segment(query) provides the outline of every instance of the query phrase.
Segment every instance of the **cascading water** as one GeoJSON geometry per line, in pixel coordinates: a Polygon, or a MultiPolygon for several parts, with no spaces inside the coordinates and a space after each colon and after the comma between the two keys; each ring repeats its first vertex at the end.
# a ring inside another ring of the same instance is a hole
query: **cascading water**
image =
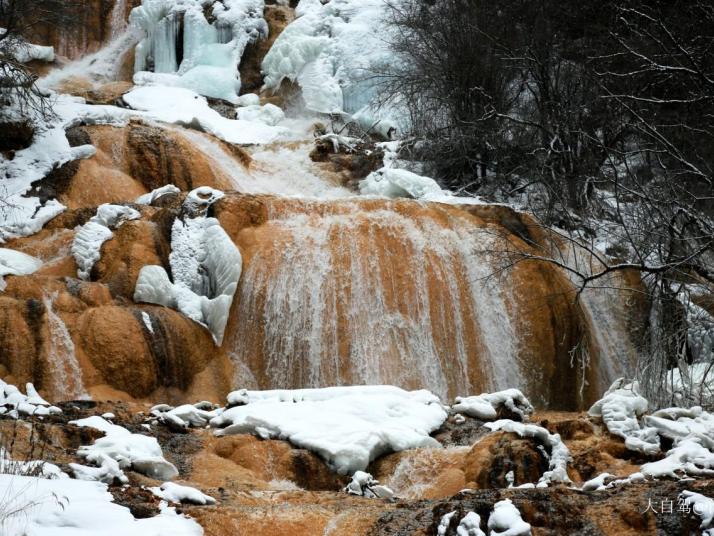
{"type": "Polygon", "coordinates": [[[83,375],[75,354],[75,348],[67,327],[59,316],[53,309],[53,303],[58,293],[44,294],[43,301],[45,307],[50,339],[47,354],[47,361],[50,371],[47,376],[51,382],[47,389],[55,401],[84,399],[88,396],[83,384],[83,375]]]}
{"type": "Polygon", "coordinates": [[[116,0],[109,19],[110,29],[109,33],[110,39],[106,45],[96,52],[84,55],[62,67],[52,71],[40,81],[42,86],[50,88],[56,87],[66,80],[75,77],[98,83],[117,80],[126,56],[138,41],[140,37],[136,28],[128,25],[126,20],[127,0],[116,0]]]}
{"type": "Polygon", "coordinates": [[[120,37],[128,28],[127,17],[127,6],[128,8],[127,0],[116,0],[110,17],[110,39],[114,40],[120,37]]]}
{"type": "Polygon", "coordinates": [[[262,193],[289,196],[303,196],[319,198],[331,198],[348,197],[352,192],[336,184],[330,177],[320,176],[316,165],[310,161],[309,154],[313,147],[313,141],[309,140],[282,144],[277,143],[270,147],[254,151],[251,155],[252,162],[249,168],[237,165],[236,160],[219,141],[207,134],[186,129],[181,129],[181,134],[193,143],[196,148],[210,157],[212,170],[217,176],[226,177],[237,191],[254,194],[262,193]]]}
{"type": "Polygon", "coordinates": [[[427,388],[443,397],[523,385],[523,372],[518,360],[518,339],[510,321],[508,279],[488,278],[494,270],[488,252],[492,247],[492,235],[470,224],[465,214],[410,202],[344,200],[326,203],[275,201],[269,208],[270,219],[255,238],[261,242],[242,277],[232,333],[232,353],[239,366],[236,384],[278,388],[305,387],[345,384],[392,384],[412,388],[427,388]]]}

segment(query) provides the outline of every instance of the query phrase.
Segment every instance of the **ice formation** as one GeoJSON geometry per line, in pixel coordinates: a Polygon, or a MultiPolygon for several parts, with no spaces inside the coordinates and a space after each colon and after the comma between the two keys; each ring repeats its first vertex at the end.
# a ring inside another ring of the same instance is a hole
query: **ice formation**
{"type": "Polygon", "coordinates": [[[87,480],[96,480],[106,483],[111,483],[116,479],[122,482],[127,482],[127,478],[122,469],[130,468],[135,471],[160,480],[170,480],[178,475],[177,469],[163,457],[162,449],[155,438],[139,434],[135,434],[123,427],[113,424],[99,416],[94,416],[69,422],[81,427],[90,427],[104,432],[105,436],[96,440],[92,445],[79,447],[78,454],[97,467],[89,467],[76,464],[70,464],[77,478],[87,480]]]}
{"type": "MultiPolygon", "coordinates": [[[[215,3],[207,11],[204,0],[185,0],[178,2],[167,0],[142,0],[142,5],[131,11],[130,22],[143,30],[144,37],[136,47],[135,60],[135,72],[148,71],[173,74],[175,79],[173,84],[193,90],[203,95],[235,102],[240,88],[238,66],[247,45],[256,39],[267,37],[268,29],[267,24],[263,18],[264,0],[227,0],[215,3]],[[206,17],[207,13],[211,22],[206,17]]],[[[166,83],[167,76],[158,76],[157,82],[166,83]]],[[[153,79],[147,72],[143,79],[153,79]]]]}
{"type": "Polygon", "coordinates": [[[375,72],[383,72],[396,58],[390,51],[388,44],[389,28],[385,21],[388,11],[388,4],[382,0],[334,0],[327,2],[316,0],[302,0],[296,9],[297,19],[287,26],[274,43],[262,64],[266,89],[277,90],[286,78],[300,85],[303,99],[308,110],[320,113],[352,113],[365,124],[374,125],[381,131],[387,132],[398,123],[398,113],[386,107],[381,114],[372,104],[381,87],[375,72]]]}
{"type": "Polygon", "coordinates": [[[0,497],[4,498],[3,508],[6,513],[19,512],[3,518],[3,535],[16,536],[27,534],[35,536],[57,536],[61,534],[78,534],[110,536],[125,536],[129,534],[140,534],[144,536],[201,536],[204,532],[194,520],[179,514],[173,509],[160,504],[160,513],[156,516],[144,519],[135,519],[129,509],[114,502],[106,484],[69,479],[48,479],[25,476],[0,474],[0,497]]]}
{"type": "Polygon", "coordinates": [[[142,267],[137,282],[134,297],[134,301],[158,304],[176,309],[195,321],[207,327],[212,333],[217,345],[221,345],[233,298],[242,271],[242,258],[240,252],[215,218],[206,217],[205,213],[209,206],[223,196],[221,192],[205,186],[190,192],[184,203],[182,217],[175,219],[172,229],[171,253],[169,257],[173,279],[173,283],[163,267],[150,265],[142,267]]]}
{"type": "Polygon", "coordinates": [[[185,486],[170,482],[166,482],[157,487],[153,487],[149,488],[152,493],[158,497],[167,501],[175,503],[188,503],[198,505],[212,505],[217,502],[214,498],[201,492],[193,487],[185,486]]]}
{"type": "Polygon", "coordinates": [[[101,248],[104,242],[110,240],[113,236],[112,230],[117,228],[127,221],[140,218],[140,213],[132,208],[120,205],[104,204],[98,207],[95,215],[76,232],[71,250],[78,267],[78,278],[88,281],[93,266],[101,258],[101,248]]]}
{"type": "Polygon", "coordinates": [[[42,265],[42,261],[34,257],[15,250],[4,248],[0,248],[0,291],[4,290],[6,284],[4,280],[4,276],[9,275],[25,275],[30,274],[38,270],[42,265]]]}
{"type": "Polygon", "coordinates": [[[488,521],[489,536],[531,536],[531,526],[523,520],[519,511],[512,503],[510,499],[506,499],[496,503],[488,521]]]}
{"type": "Polygon", "coordinates": [[[62,413],[60,408],[51,405],[39,395],[32,383],[26,383],[26,395],[21,393],[19,389],[15,386],[7,383],[0,378],[0,415],[5,415],[17,419],[20,415],[37,416],[43,416],[62,413]]]}
{"type": "MultiPolygon", "coordinates": [[[[211,426],[218,428],[216,435],[252,433],[264,438],[286,439],[298,447],[313,451],[325,459],[332,468],[341,474],[353,474],[357,471],[364,471],[372,460],[386,453],[420,447],[440,447],[439,443],[428,435],[443,423],[447,415],[438,398],[427,391],[406,391],[392,386],[354,386],[296,390],[248,391],[240,393],[239,398],[248,402],[244,405],[227,409],[211,420],[211,426]]],[[[229,396],[235,403],[237,398],[229,396]]]]}
{"type": "Polygon", "coordinates": [[[369,498],[392,498],[395,494],[389,487],[381,485],[371,474],[363,471],[356,471],[352,476],[350,483],[345,487],[343,491],[351,495],[363,496],[369,498]]]}
{"type": "Polygon", "coordinates": [[[559,434],[552,434],[545,428],[532,424],[526,424],[505,419],[490,423],[486,423],[485,426],[493,431],[503,431],[517,434],[522,437],[526,437],[533,438],[540,442],[549,452],[549,470],[545,472],[539,480],[537,487],[546,487],[551,483],[571,483],[567,473],[567,465],[571,458],[569,450],[561,439],[559,434]]]}
{"type": "Polygon", "coordinates": [[[504,407],[512,413],[516,415],[520,416],[521,420],[528,420],[529,415],[533,412],[533,407],[527,398],[517,389],[509,389],[494,393],[485,393],[477,396],[461,397],[456,397],[452,410],[484,421],[493,420],[497,418],[497,413],[500,408],[504,407]]]}

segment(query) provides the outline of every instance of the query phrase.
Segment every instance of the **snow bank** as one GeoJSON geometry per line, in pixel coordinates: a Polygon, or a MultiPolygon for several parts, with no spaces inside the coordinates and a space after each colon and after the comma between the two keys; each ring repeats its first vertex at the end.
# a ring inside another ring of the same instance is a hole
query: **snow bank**
{"type": "Polygon", "coordinates": [[[165,482],[159,487],[152,487],[148,489],[155,495],[167,501],[175,503],[188,503],[198,505],[211,505],[216,504],[216,500],[211,496],[204,494],[200,491],[192,487],[184,486],[170,482],[165,482]]]}
{"type": "Polygon", "coordinates": [[[207,327],[211,332],[217,345],[221,345],[233,299],[242,270],[242,257],[238,249],[216,219],[206,217],[205,213],[209,206],[222,197],[223,193],[205,186],[190,192],[184,203],[182,216],[175,220],[172,229],[172,249],[169,260],[174,281],[172,282],[162,266],[144,266],[140,272],[137,280],[134,297],[135,302],[152,303],[174,308],[193,320],[207,327]]]}
{"type": "Polygon", "coordinates": [[[266,144],[288,134],[288,128],[271,126],[262,121],[235,120],[227,119],[214,110],[210,108],[206,99],[197,93],[188,89],[174,87],[152,86],[136,87],[122,98],[132,109],[145,112],[144,116],[157,120],[207,132],[229,143],[238,144],[266,144]]]}
{"type": "Polygon", "coordinates": [[[490,536],[531,536],[531,526],[523,520],[519,511],[512,503],[509,498],[495,503],[493,512],[489,515],[488,528],[490,532],[490,536]]]}
{"type": "MultiPolygon", "coordinates": [[[[179,2],[168,0],[142,0],[141,5],[131,11],[130,22],[143,30],[144,37],[135,48],[135,72],[152,70],[158,73],[175,73],[175,85],[190,89],[204,95],[235,102],[240,88],[238,66],[247,45],[255,40],[267,37],[269,27],[263,18],[264,0],[226,0],[206,8],[206,2],[201,0],[183,0],[179,2]],[[182,41],[178,40],[181,29],[182,41]],[[179,47],[183,57],[179,57],[179,47]]],[[[140,73],[148,77],[151,73],[140,73]]]]}
{"type": "Polygon", "coordinates": [[[4,275],[25,275],[33,273],[39,269],[42,265],[42,261],[34,257],[15,250],[4,248],[0,248],[0,291],[5,289],[4,275]]]}
{"type": "Polygon", "coordinates": [[[456,397],[452,410],[485,421],[497,419],[497,413],[500,408],[504,407],[514,414],[520,416],[521,420],[528,420],[529,415],[533,413],[533,407],[527,398],[517,389],[510,389],[494,393],[485,393],[477,396],[461,397],[456,397]]]}
{"type": "Polygon", "coordinates": [[[71,250],[78,267],[78,278],[88,281],[93,266],[101,258],[101,248],[104,242],[110,240],[113,236],[112,230],[121,226],[125,221],[134,220],[140,218],[140,213],[132,208],[120,205],[104,204],[98,207],[95,215],[76,232],[71,250]]]}
{"type": "Polygon", "coordinates": [[[19,389],[15,386],[7,383],[0,379],[0,415],[6,415],[12,418],[18,419],[20,415],[37,416],[44,416],[52,414],[61,414],[62,412],[60,408],[51,405],[41,397],[34,387],[32,383],[26,383],[26,395],[21,393],[19,389]]]}
{"type": "MultiPolygon", "coordinates": [[[[244,405],[227,409],[211,420],[211,426],[218,428],[216,435],[252,433],[264,438],[278,438],[288,440],[295,445],[316,452],[339,474],[350,474],[365,470],[370,462],[384,453],[422,447],[440,447],[439,443],[428,435],[439,428],[448,415],[436,396],[427,391],[408,392],[392,386],[355,386],[319,389],[256,391],[241,392],[240,397],[248,402],[244,405]]],[[[229,400],[237,397],[229,395],[229,400]]]]}
{"type": "Polygon", "coordinates": [[[369,498],[392,498],[395,494],[389,487],[381,485],[372,475],[363,471],[356,471],[353,475],[350,483],[345,487],[343,491],[352,495],[363,496],[369,498]]]}
{"type": "Polygon", "coordinates": [[[128,508],[115,504],[105,484],[68,479],[52,480],[24,476],[0,475],[0,497],[4,498],[0,512],[19,512],[3,520],[3,536],[21,536],[27,534],[34,536],[57,536],[67,534],[78,536],[125,536],[129,534],[140,534],[144,536],[199,536],[203,534],[201,527],[189,518],[176,514],[175,510],[162,505],[160,515],[145,519],[134,519],[128,508]]]}
{"type": "Polygon", "coordinates": [[[127,479],[122,470],[128,468],[154,478],[162,480],[169,480],[178,475],[177,469],[163,457],[162,450],[155,438],[139,434],[134,434],[122,427],[111,423],[101,417],[94,416],[88,418],[72,421],[68,423],[83,427],[91,427],[104,432],[106,436],[96,440],[92,445],[79,447],[78,454],[98,467],[88,467],[76,464],[70,464],[77,478],[88,480],[98,480],[110,484],[115,478],[125,483],[127,479]]]}
{"type": "Polygon", "coordinates": [[[567,464],[571,458],[569,450],[561,439],[559,434],[552,434],[545,428],[532,424],[526,424],[517,422],[510,420],[505,419],[490,423],[486,423],[485,426],[493,431],[503,431],[517,434],[522,437],[534,438],[542,444],[549,451],[549,471],[546,471],[539,480],[537,487],[546,487],[552,482],[570,483],[571,481],[567,473],[567,464]]]}
{"type": "Polygon", "coordinates": [[[625,444],[628,449],[647,454],[654,454],[660,451],[659,439],[655,429],[648,427],[642,427],[637,418],[648,411],[648,402],[644,397],[640,396],[637,383],[625,384],[623,379],[617,379],[600,399],[588,411],[589,415],[602,417],[603,421],[607,427],[609,432],[625,439],[625,444]]]}

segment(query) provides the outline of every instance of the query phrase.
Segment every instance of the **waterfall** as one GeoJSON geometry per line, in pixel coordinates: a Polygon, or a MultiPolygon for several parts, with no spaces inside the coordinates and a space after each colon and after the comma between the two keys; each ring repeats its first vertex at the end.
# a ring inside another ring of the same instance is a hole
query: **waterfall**
{"type": "Polygon", "coordinates": [[[230,349],[237,363],[238,385],[254,382],[264,388],[286,388],[349,384],[392,384],[408,388],[428,388],[442,397],[499,389],[524,383],[518,359],[518,340],[508,312],[508,281],[487,277],[494,271],[488,252],[492,247],[492,235],[474,225],[465,213],[436,205],[402,202],[344,200],[331,202],[291,202],[275,199],[269,207],[270,221],[259,230],[260,247],[254,252],[240,283],[230,349]]]}
{"type": "Polygon", "coordinates": [[[128,26],[127,21],[127,0],[115,0],[115,1],[110,18],[110,39],[114,40],[121,36],[126,31],[128,26]]]}
{"type": "Polygon", "coordinates": [[[53,303],[57,296],[57,292],[50,294],[44,294],[43,301],[46,309],[47,321],[49,332],[49,341],[47,357],[49,385],[47,389],[52,393],[52,400],[74,400],[86,398],[89,396],[84,388],[81,369],[75,354],[75,348],[67,327],[59,316],[53,309],[53,303]]]}

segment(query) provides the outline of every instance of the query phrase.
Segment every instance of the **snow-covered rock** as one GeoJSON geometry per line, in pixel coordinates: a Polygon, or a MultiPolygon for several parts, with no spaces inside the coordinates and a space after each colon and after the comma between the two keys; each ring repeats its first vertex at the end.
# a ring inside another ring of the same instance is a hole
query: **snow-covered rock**
{"type": "Polygon", "coordinates": [[[71,147],[65,135],[65,124],[59,116],[48,122],[40,118],[35,118],[35,133],[31,146],[15,152],[12,159],[0,158],[0,180],[2,184],[3,210],[0,210],[0,244],[11,238],[31,235],[39,231],[45,223],[64,211],[65,207],[54,198],[43,202],[31,193],[32,184],[44,178],[50,171],[69,162],[94,155],[94,148],[90,146],[71,147]]]}
{"type": "Polygon", "coordinates": [[[701,519],[700,527],[702,530],[702,536],[714,536],[714,529],[713,525],[714,517],[714,500],[701,494],[686,490],[679,495],[685,505],[691,508],[691,511],[701,519]]]}
{"type": "Polygon", "coordinates": [[[638,419],[648,411],[648,401],[640,395],[637,383],[625,384],[624,379],[617,379],[599,401],[593,405],[588,412],[590,416],[601,416],[609,432],[623,438],[628,449],[648,454],[654,454],[660,451],[660,445],[656,430],[650,427],[642,427],[638,419]]]}
{"type": "Polygon", "coordinates": [[[489,536],[531,536],[531,526],[523,520],[519,511],[513,504],[509,498],[496,503],[488,521],[489,536]]]}
{"type": "Polygon", "coordinates": [[[174,408],[165,404],[154,406],[151,410],[151,415],[155,416],[159,421],[166,423],[170,422],[182,428],[195,427],[204,427],[208,425],[209,421],[217,415],[218,411],[202,409],[204,403],[186,404],[174,408]]]}
{"type": "Polygon", "coordinates": [[[157,120],[207,132],[229,143],[238,144],[262,144],[269,143],[288,133],[286,127],[270,126],[261,121],[233,120],[224,117],[210,107],[204,97],[193,91],[184,88],[160,86],[144,86],[135,88],[123,96],[123,100],[133,109],[144,113],[139,115],[157,120]]]}
{"type": "Polygon", "coordinates": [[[212,497],[203,493],[195,488],[170,482],[165,482],[159,487],[153,487],[149,488],[153,494],[167,501],[175,503],[188,503],[198,505],[211,505],[216,503],[216,500],[212,497]]]}
{"type": "Polygon", "coordinates": [[[138,276],[134,297],[134,301],[158,304],[177,309],[191,319],[209,328],[218,346],[222,342],[232,302],[242,270],[242,258],[240,252],[215,218],[209,218],[204,215],[207,208],[222,196],[222,192],[205,187],[201,187],[191,192],[184,203],[184,219],[176,218],[172,228],[172,249],[169,259],[174,280],[172,283],[163,267],[149,265],[142,268],[138,276]]]}
{"type": "Polygon", "coordinates": [[[443,195],[442,189],[434,179],[418,175],[405,169],[387,168],[382,168],[368,175],[359,185],[360,193],[364,195],[373,195],[391,198],[401,198],[424,199],[435,196],[439,197],[443,195]]]}
{"type": "Polygon", "coordinates": [[[385,453],[421,447],[440,447],[439,443],[428,435],[440,427],[448,415],[436,396],[427,391],[406,391],[392,386],[355,386],[297,390],[247,391],[240,395],[248,404],[227,409],[211,420],[211,426],[218,428],[216,435],[252,433],[264,438],[278,438],[288,440],[295,445],[315,452],[328,462],[332,468],[341,474],[350,474],[364,470],[372,460],[385,453]]]}
{"type": "Polygon", "coordinates": [[[36,272],[42,265],[42,261],[34,257],[15,250],[4,248],[0,248],[0,292],[5,288],[4,276],[9,275],[26,275],[36,272]]]}
{"type": "Polygon", "coordinates": [[[571,481],[567,473],[567,465],[571,458],[569,450],[561,439],[559,434],[552,434],[546,429],[540,426],[533,424],[526,424],[505,419],[494,422],[483,425],[494,431],[503,431],[517,434],[522,437],[534,438],[544,446],[549,452],[549,470],[545,472],[539,480],[537,487],[546,487],[551,483],[559,482],[562,483],[570,483],[571,481]]]}
{"type": "Polygon", "coordinates": [[[457,536],[486,536],[480,527],[481,519],[477,513],[470,511],[460,521],[456,531],[457,536]]]}
{"type": "Polygon", "coordinates": [[[269,126],[275,126],[285,119],[285,115],[282,109],[275,105],[269,103],[264,105],[253,105],[241,107],[236,110],[237,116],[239,120],[263,123],[269,126]]]}
{"type": "Polygon", "coordinates": [[[352,495],[363,496],[369,498],[392,498],[395,494],[389,487],[381,485],[371,474],[363,471],[355,471],[349,484],[345,487],[343,491],[352,495]]]}
{"type": "Polygon", "coordinates": [[[170,194],[180,193],[180,189],[173,184],[169,184],[153,190],[152,191],[137,198],[135,201],[136,204],[151,205],[162,196],[170,194]]]}
{"type": "Polygon", "coordinates": [[[521,420],[528,420],[529,415],[533,412],[533,407],[527,398],[517,389],[508,389],[494,393],[485,393],[477,396],[461,397],[456,397],[452,410],[484,421],[493,420],[497,418],[497,413],[500,408],[504,407],[514,414],[520,416],[521,420]]]}
{"type": "Polygon", "coordinates": [[[70,464],[79,478],[105,481],[116,478],[125,483],[126,479],[119,470],[130,468],[145,475],[162,480],[170,480],[178,475],[177,469],[163,457],[162,450],[155,438],[139,434],[132,433],[125,428],[111,423],[101,417],[95,416],[69,422],[81,427],[91,427],[104,432],[106,436],[96,440],[92,445],[79,447],[78,454],[91,463],[95,464],[98,470],[92,471],[85,467],[77,464],[70,464]]]}
{"type": "Polygon", "coordinates": [[[453,511],[443,515],[440,520],[439,524],[437,527],[437,536],[445,536],[447,532],[452,519],[456,515],[457,511],[453,511]]]}
{"type": "Polygon", "coordinates": [[[89,279],[92,267],[100,259],[102,245],[113,237],[113,230],[122,225],[125,221],[134,220],[140,218],[140,213],[130,207],[110,204],[103,204],[98,207],[95,215],[76,232],[71,250],[78,267],[78,277],[85,280],[89,279]]]}
{"type": "Polygon", "coordinates": [[[61,414],[62,412],[60,408],[51,405],[38,394],[32,383],[26,383],[26,395],[21,393],[19,389],[15,386],[7,383],[0,379],[0,410],[0,414],[4,414],[17,419],[20,415],[37,416],[45,416],[53,414],[61,414]]]}

